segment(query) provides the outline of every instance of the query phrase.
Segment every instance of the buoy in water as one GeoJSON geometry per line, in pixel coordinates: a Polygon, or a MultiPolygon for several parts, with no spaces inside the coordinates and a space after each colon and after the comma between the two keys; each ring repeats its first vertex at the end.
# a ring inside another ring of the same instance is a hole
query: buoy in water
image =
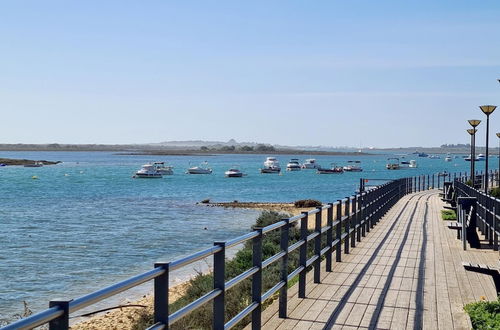
{"type": "Polygon", "coordinates": [[[32,175],[32,179],[38,179],[38,176],[34,175],[33,177],[32,175]]]}

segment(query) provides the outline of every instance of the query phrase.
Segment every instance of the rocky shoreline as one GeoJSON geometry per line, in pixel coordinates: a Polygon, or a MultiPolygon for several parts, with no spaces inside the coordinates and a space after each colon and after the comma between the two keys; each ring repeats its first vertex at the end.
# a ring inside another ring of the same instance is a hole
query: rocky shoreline
{"type": "Polygon", "coordinates": [[[39,160],[19,159],[0,158],[0,164],[2,164],[5,166],[17,166],[32,165],[36,163],[36,162],[40,163],[44,165],[53,165],[61,163],[61,161],[55,161],[39,160]]]}

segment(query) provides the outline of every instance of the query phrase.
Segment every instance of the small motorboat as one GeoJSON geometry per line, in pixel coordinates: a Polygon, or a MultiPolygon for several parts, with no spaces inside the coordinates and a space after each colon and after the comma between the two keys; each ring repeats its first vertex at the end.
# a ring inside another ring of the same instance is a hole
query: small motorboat
{"type": "Polygon", "coordinates": [[[388,158],[388,163],[386,165],[386,169],[391,170],[396,170],[400,169],[400,167],[399,158],[388,158]]]}
{"type": "Polygon", "coordinates": [[[266,160],[263,165],[264,165],[264,167],[260,169],[260,173],[266,174],[273,173],[280,173],[281,171],[280,164],[279,166],[279,161],[274,157],[267,157],[266,160]]]}
{"type": "Polygon", "coordinates": [[[142,166],[140,170],[137,171],[133,177],[134,178],[162,178],[162,174],[157,171],[154,166],[150,164],[147,164],[142,166]]]}
{"type": "Polygon", "coordinates": [[[486,156],[483,154],[479,154],[476,159],[476,161],[484,161],[486,160],[486,156]]]}
{"type": "Polygon", "coordinates": [[[451,162],[452,161],[452,157],[451,156],[447,156],[447,158],[446,156],[444,160],[447,162],[451,162]]]}
{"type": "Polygon", "coordinates": [[[409,164],[409,168],[417,168],[417,162],[414,160],[410,160],[409,164]]]}
{"type": "Polygon", "coordinates": [[[343,167],[343,170],[347,172],[362,172],[363,170],[360,166],[356,165],[348,165],[343,167]]]}
{"type": "Polygon", "coordinates": [[[301,166],[302,169],[317,169],[321,167],[317,164],[315,159],[306,159],[304,163],[301,166]]]}
{"type": "Polygon", "coordinates": [[[419,152],[418,155],[418,157],[421,157],[426,158],[424,157],[429,157],[429,155],[425,153],[421,152],[419,152]]]}
{"type": "Polygon", "coordinates": [[[154,162],[153,165],[155,167],[156,171],[163,175],[173,175],[173,167],[171,166],[166,166],[164,162],[154,162]]]}
{"type": "Polygon", "coordinates": [[[431,159],[438,159],[442,158],[438,155],[432,155],[427,158],[431,159]]]}
{"type": "Polygon", "coordinates": [[[237,166],[233,165],[229,170],[225,172],[225,176],[228,177],[243,177],[244,175],[244,174],[237,166]]]}
{"type": "Polygon", "coordinates": [[[44,163],[43,165],[43,162],[39,161],[35,161],[34,163],[25,164],[24,167],[43,167],[44,163]]]}
{"type": "Polygon", "coordinates": [[[299,160],[294,158],[289,161],[286,168],[287,171],[300,171],[301,169],[301,165],[299,164],[299,160]]]}
{"type": "Polygon", "coordinates": [[[212,169],[208,167],[208,162],[205,162],[199,166],[189,167],[186,173],[189,174],[210,174],[212,173],[212,169]]]}
{"type": "Polygon", "coordinates": [[[317,174],[343,174],[344,172],[344,171],[343,167],[339,166],[336,166],[333,162],[330,169],[322,168],[321,167],[317,169],[317,174]]]}

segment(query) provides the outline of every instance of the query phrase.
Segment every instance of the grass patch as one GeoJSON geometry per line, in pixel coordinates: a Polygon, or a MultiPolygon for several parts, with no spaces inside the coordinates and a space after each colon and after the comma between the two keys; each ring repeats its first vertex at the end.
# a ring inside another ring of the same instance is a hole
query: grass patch
{"type": "Polygon", "coordinates": [[[500,298],[496,301],[481,301],[473,303],[466,305],[464,309],[469,315],[471,319],[473,329],[479,329],[477,330],[488,329],[500,329],[500,298]]]}
{"type": "Polygon", "coordinates": [[[456,212],[453,210],[441,210],[441,215],[443,220],[455,220],[457,219],[456,212]]]}
{"type": "Polygon", "coordinates": [[[495,198],[500,198],[500,187],[495,187],[490,190],[490,195],[495,198]]]}

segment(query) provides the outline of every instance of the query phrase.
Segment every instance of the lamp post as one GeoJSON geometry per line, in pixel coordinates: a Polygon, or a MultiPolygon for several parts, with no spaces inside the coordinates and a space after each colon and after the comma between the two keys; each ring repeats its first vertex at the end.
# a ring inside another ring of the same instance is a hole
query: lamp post
{"type": "Polygon", "coordinates": [[[468,119],[469,124],[473,127],[474,130],[472,134],[470,133],[472,136],[471,153],[470,158],[471,156],[471,173],[472,187],[474,187],[475,183],[475,135],[477,131],[476,127],[481,123],[481,120],[473,119],[469,120],[468,119]]]}
{"type": "Polygon", "coordinates": [[[470,155],[470,160],[471,164],[470,169],[472,186],[474,186],[474,175],[473,177],[474,169],[474,160],[473,156],[474,152],[473,150],[474,146],[474,138],[475,134],[477,131],[477,129],[467,129],[467,132],[471,135],[471,139],[470,148],[471,148],[470,155]]]}
{"type": "Polygon", "coordinates": [[[489,155],[489,116],[493,113],[496,108],[496,106],[492,105],[481,105],[480,108],[487,118],[486,127],[486,155],[485,172],[486,176],[485,181],[485,193],[488,194],[488,175],[489,155]]]}

